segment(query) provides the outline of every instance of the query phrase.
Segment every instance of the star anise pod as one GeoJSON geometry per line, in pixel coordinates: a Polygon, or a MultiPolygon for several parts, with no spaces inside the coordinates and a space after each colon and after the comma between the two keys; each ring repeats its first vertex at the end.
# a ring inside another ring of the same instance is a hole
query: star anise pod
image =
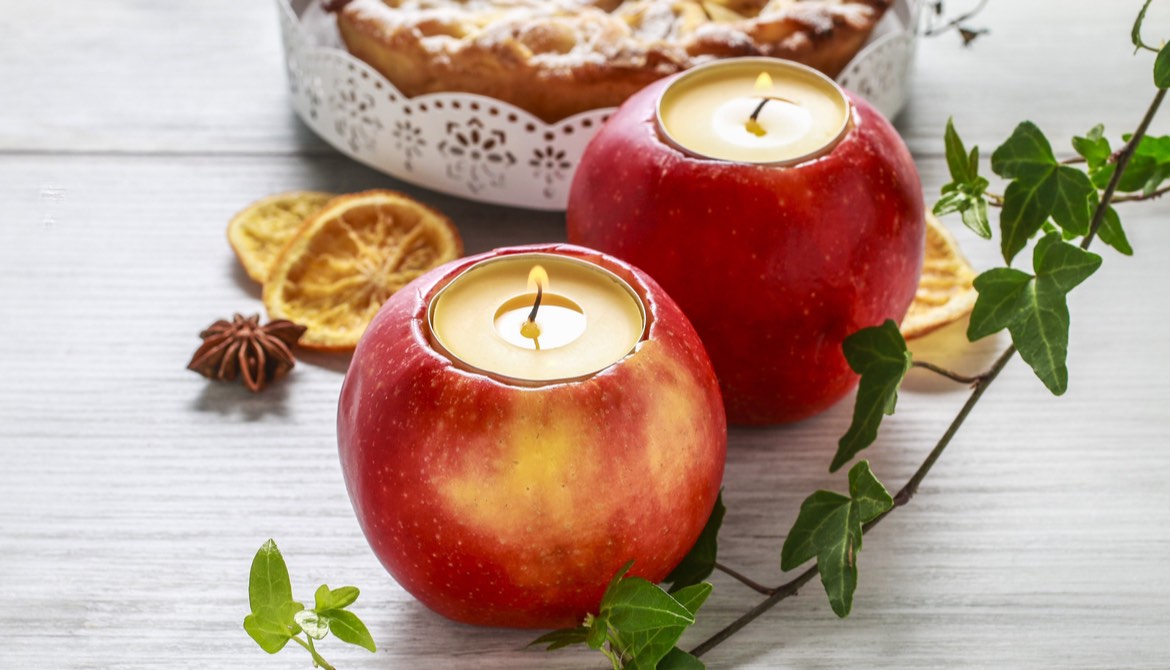
{"type": "Polygon", "coordinates": [[[288,320],[275,320],[261,327],[258,314],[247,318],[235,313],[232,321],[218,320],[199,335],[204,341],[195,353],[187,368],[208,378],[221,381],[233,381],[240,375],[245,386],[254,393],[262,390],[267,383],[285,374],[295,366],[295,360],[290,349],[307,329],[288,320]]]}

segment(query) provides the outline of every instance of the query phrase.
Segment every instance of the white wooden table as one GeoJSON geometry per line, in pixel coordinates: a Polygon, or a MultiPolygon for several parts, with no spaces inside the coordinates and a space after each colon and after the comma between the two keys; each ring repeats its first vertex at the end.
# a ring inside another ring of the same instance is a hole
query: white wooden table
{"type": "MultiPolygon", "coordinates": [[[[326,640],[321,652],[341,668],[601,668],[599,655],[522,651],[531,634],[450,624],[418,604],[385,575],[361,536],[342,485],[334,438],[334,413],[346,359],[308,354],[289,380],[256,397],[237,386],[211,384],[184,369],[201,328],[220,316],[261,311],[257,288],[240,272],[223,236],[231,213],[263,194],[297,187],[339,191],[385,186],[404,190],[451,214],[472,253],[507,244],[562,239],[562,217],[473,204],[410,188],[338,156],[299,124],[287,107],[275,12],[270,3],[221,0],[181,3],[3,0],[0,24],[0,631],[0,668],[311,667],[299,648],[269,658],[242,632],[249,562],[265,538],[276,537],[291,567],[295,593],[308,599],[317,583],[358,584],[364,591],[356,606],[380,645],[377,655],[326,640]]],[[[1137,255],[1130,260],[1106,250],[1104,268],[1072,297],[1071,387],[1066,397],[1053,399],[1018,360],[989,391],[914,501],[866,538],[854,614],[838,621],[816,584],[770,612],[704,658],[713,667],[1170,667],[1170,354],[1168,201],[1121,208],[1137,255]]],[[[910,105],[898,122],[919,162],[930,199],[945,179],[941,135],[948,114],[986,157],[1023,117],[1036,121],[1067,156],[1068,138],[1102,120],[1113,136],[1135,126],[1152,92],[1149,55],[1131,56],[1127,30],[1140,2],[993,2],[979,21],[994,31],[965,50],[954,34],[921,45],[910,105]]],[[[848,400],[820,417],[786,429],[732,430],[725,498],[730,509],[721,539],[721,560],[769,583],[781,582],[778,550],[802,499],[817,487],[840,488],[845,478],[825,472],[835,443],[849,421],[848,400]]],[[[963,388],[915,373],[869,458],[888,485],[899,486],[930,448],[967,394],[963,388]]],[[[683,642],[693,646],[757,602],[760,597],[720,574],[714,595],[683,642]]],[[[961,325],[917,345],[922,357],[972,373],[983,368],[1005,340],[963,345],[961,325]]],[[[959,233],[976,264],[994,263],[996,246],[959,233]]],[[[1151,10],[1150,38],[1170,37],[1170,8],[1151,10]]],[[[1170,111],[1154,128],[1170,131],[1170,111]]]]}

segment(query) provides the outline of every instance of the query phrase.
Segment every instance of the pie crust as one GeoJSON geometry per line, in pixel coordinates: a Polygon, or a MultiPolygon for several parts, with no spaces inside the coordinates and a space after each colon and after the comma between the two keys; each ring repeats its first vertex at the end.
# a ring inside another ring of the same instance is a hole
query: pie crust
{"type": "Polygon", "coordinates": [[[714,58],[766,56],[796,60],[834,77],[859,50],[892,0],[333,0],[326,7],[336,13],[339,32],[349,51],[379,71],[408,97],[443,91],[471,92],[509,102],[551,123],[586,110],[615,106],[652,81],[714,58]]]}

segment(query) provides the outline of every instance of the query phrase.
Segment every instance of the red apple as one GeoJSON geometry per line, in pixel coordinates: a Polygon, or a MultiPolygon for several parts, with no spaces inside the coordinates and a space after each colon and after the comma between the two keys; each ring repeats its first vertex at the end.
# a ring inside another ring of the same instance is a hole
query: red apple
{"type": "Polygon", "coordinates": [[[851,94],[853,128],[829,153],[789,168],[701,159],[684,154],[661,139],[655,120],[655,104],[670,79],[653,84],[628,100],[591,141],[576,172],[570,194],[567,217],[569,241],[617,256],[647,271],[677,301],[700,334],[718,374],[729,422],[753,424],[792,422],[820,412],[845,395],[857,382],[840,349],[844,337],[861,328],[904,316],[914,296],[923,261],[924,209],[920,180],[910,154],[892,126],[866,102],[851,94]]]}
{"type": "Polygon", "coordinates": [[[581,247],[546,245],[504,249],[454,261],[419,278],[395,294],[380,310],[358,345],[340,397],[337,437],[344,476],[358,519],[375,554],[396,580],[428,607],[454,620],[481,625],[549,628],[579,624],[585,613],[596,611],[607,582],[626,561],[635,560],[632,573],[657,582],[664,578],[692,547],[713,508],[722,478],[726,446],[726,423],[715,375],[697,335],[677,305],[644,273],[623,262],[581,247]],[[647,305],[647,334],[633,353],[587,379],[536,386],[517,386],[463,369],[431,347],[427,314],[431,296],[466,268],[489,257],[527,252],[558,253],[592,261],[625,279],[647,305]]]}

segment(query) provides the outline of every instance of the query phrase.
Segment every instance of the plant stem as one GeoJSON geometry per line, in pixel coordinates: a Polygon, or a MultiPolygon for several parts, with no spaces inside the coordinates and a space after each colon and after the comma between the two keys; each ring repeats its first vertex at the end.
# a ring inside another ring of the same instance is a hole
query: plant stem
{"type": "Polygon", "coordinates": [[[1081,245],[1081,249],[1087,249],[1097,234],[1122,176],[1136,150],[1167,93],[1167,89],[1159,89],[1137,129],[1118,155],[1116,167],[1101,197],[1100,204],[1094,213],[1089,232],[1085,237],[1081,245]]]}
{"type": "Polygon", "coordinates": [[[971,376],[963,375],[941,367],[925,361],[919,361],[915,360],[912,364],[913,367],[927,370],[959,383],[970,384],[974,384],[979,382],[983,378],[983,374],[971,376]]]}
{"type": "Polygon", "coordinates": [[[334,666],[330,664],[317,653],[313,644],[312,638],[307,638],[307,643],[298,636],[292,636],[291,639],[299,644],[311,654],[315,667],[319,667],[323,670],[335,670],[334,666]]]}
{"type": "Polygon", "coordinates": [[[1131,202],[1136,202],[1150,200],[1158,198],[1167,193],[1170,193],[1170,186],[1165,186],[1154,191],[1148,194],[1124,195],[1112,197],[1112,203],[1131,202]]]}
{"type": "Polygon", "coordinates": [[[738,581],[761,594],[768,595],[773,594],[775,589],[767,587],[749,578],[741,573],[718,562],[714,564],[715,569],[725,573],[738,581]]]}
{"type": "MultiPolygon", "coordinates": [[[[980,376],[971,394],[944,434],[918,469],[894,497],[894,507],[862,526],[863,533],[868,532],[895,509],[905,505],[912,499],[918,488],[986,390],[1016,353],[1016,347],[1010,346],[995,362],[989,370],[980,376]]],[[[780,602],[796,594],[797,590],[813,578],[818,572],[815,564],[794,579],[776,588],[768,598],[692,650],[692,655],[699,656],[713,648],[780,602]]]]}

